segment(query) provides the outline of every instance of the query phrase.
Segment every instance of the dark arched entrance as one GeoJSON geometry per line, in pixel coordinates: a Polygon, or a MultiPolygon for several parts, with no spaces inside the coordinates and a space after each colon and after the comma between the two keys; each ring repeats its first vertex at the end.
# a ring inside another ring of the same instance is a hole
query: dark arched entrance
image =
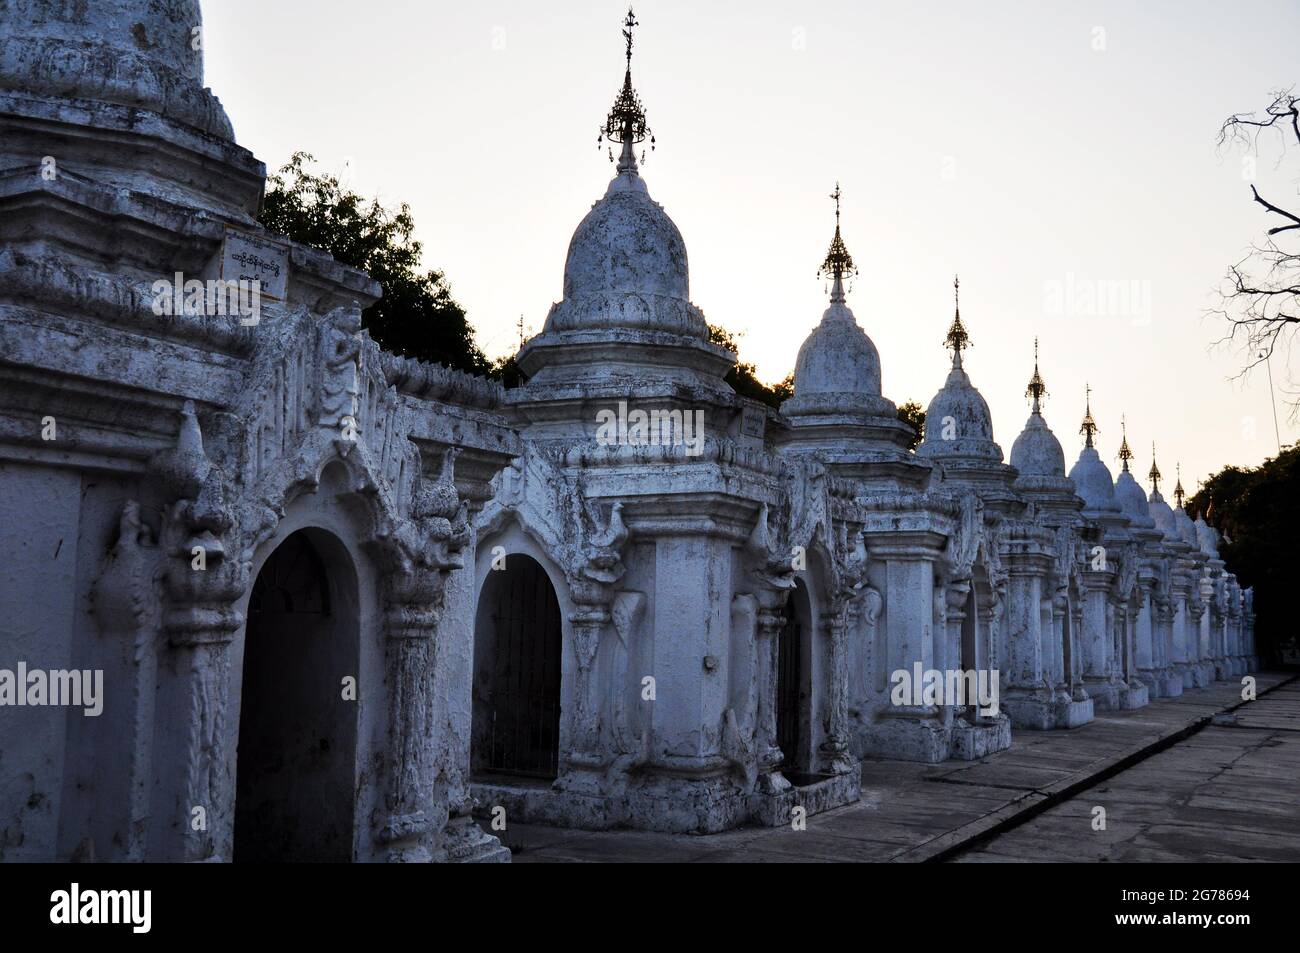
{"type": "Polygon", "coordinates": [[[810,606],[806,587],[802,580],[797,580],[788,598],[784,611],[784,621],[778,641],[777,688],[776,708],[777,722],[777,743],[783,754],[782,772],[788,778],[801,775],[810,769],[807,740],[810,712],[811,681],[809,674],[811,647],[808,641],[811,636],[810,606]]]}
{"type": "Polygon", "coordinates": [[[353,856],[354,800],[358,687],[345,695],[345,679],[358,677],[359,609],[356,574],[339,540],[319,530],[293,532],[266,560],[251,590],[244,647],[238,748],[234,857],[235,861],[350,861],[353,856]]]}
{"type": "Polygon", "coordinates": [[[493,774],[553,779],[558,773],[562,642],[561,616],[557,596],[542,565],[525,554],[511,554],[505,560],[505,569],[489,571],[480,594],[476,620],[473,725],[473,771],[480,776],[493,774]]]}

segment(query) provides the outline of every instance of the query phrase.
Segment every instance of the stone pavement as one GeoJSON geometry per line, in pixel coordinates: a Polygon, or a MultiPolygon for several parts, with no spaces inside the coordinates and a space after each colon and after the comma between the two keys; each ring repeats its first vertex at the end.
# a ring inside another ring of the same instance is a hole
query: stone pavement
{"type": "Polygon", "coordinates": [[[1183,861],[1300,861],[1300,681],[1292,681],[1192,736],[1011,830],[976,846],[955,859],[965,862],[1052,861],[1172,862],[1183,861]],[[1105,808],[1105,830],[1093,830],[1094,807],[1105,808]]]}
{"type": "Polygon", "coordinates": [[[1129,844],[1129,854],[1115,859],[1279,859],[1300,854],[1300,828],[1296,806],[1300,765],[1300,735],[1277,738],[1300,727],[1300,683],[1285,675],[1258,675],[1258,702],[1241,704],[1239,682],[1220,683],[1132,711],[1100,713],[1093,723],[1071,731],[1015,731],[1012,748],[977,761],[929,765],[890,761],[864,761],[860,802],[808,818],[807,829],[746,828],[715,835],[676,835],[631,831],[591,832],[513,824],[501,836],[513,852],[513,862],[912,862],[950,858],[989,860],[1096,860],[1105,855],[1104,844],[1129,844]],[[1111,804],[1105,836],[1091,832],[1091,807],[1111,804]],[[1202,727],[1216,716],[1236,720],[1236,727],[1202,727]],[[1243,784],[1220,777],[1232,769],[1243,784]],[[1143,833],[1154,844],[1133,845],[1143,833]]]}

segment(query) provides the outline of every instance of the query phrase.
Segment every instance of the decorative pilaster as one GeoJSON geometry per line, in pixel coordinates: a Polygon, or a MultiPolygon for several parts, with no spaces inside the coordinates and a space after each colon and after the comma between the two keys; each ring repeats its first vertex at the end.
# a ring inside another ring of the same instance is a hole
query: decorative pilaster
{"type": "Polygon", "coordinates": [[[224,501],[224,474],[208,461],[194,403],[186,401],[176,447],[158,454],[151,463],[168,499],[160,540],[164,571],[164,602],[161,628],[172,651],[167,663],[174,676],[167,687],[173,711],[185,711],[188,717],[178,750],[173,748],[159,769],[159,791],[174,792],[175,799],[165,806],[172,819],[162,834],[163,856],[177,860],[232,859],[234,811],[233,752],[226,749],[230,662],[228,647],[245,620],[235,605],[248,588],[250,566],[241,560],[229,558],[224,538],[234,523],[224,501]]]}
{"type": "MultiPolygon", "coordinates": [[[[1071,701],[1071,679],[1069,673],[1066,646],[1066,620],[1069,614],[1068,589],[1061,587],[1051,595],[1049,608],[1050,628],[1044,632],[1044,638],[1051,643],[1050,659],[1051,664],[1047,674],[1055,696],[1060,700],[1071,701]]],[[[1045,649],[1045,659],[1048,654],[1045,649]]]]}
{"type": "Polygon", "coordinates": [[[152,778],[158,654],[159,605],[154,586],[158,563],[158,550],[146,525],[142,522],[139,503],[131,499],[125,503],[119,520],[118,538],[106,564],[92,589],[92,605],[103,636],[119,647],[132,670],[130,708],[124,720],[119,713],[106,712],[112,727],[104,755],[125,760],[127,767],[126,842],[121,848],[127,861],[146,860],[152,778]]]}
{"type": "Polygon", "coordinates": [[[825,772],[833,774],[845,774],[854,770],[856,764],[849,750],[848,717],[847,607],[841,602],[837,607],[833,607],[823,625],[829,657],[828,662],[830,681],[827,709],[828,722],[825,741],[820,747],[825,772]]]}
{"type": "Polygon", "coordinates": [[[421,862],[437,859],[432,848],[433,834],[445,825],[450,814],[445,806],[436,806],[433,793],[437,757],[432,690],[435,683],[438,607],[443,581],[437,573],[416,570],[397,577],[389,584],[384,617],[387,681],[389,685],[389,723],[387,759],[390,772],[384,816],[376,826],[378,838],[390,861],[421,862]]]}
{"type": "Polygon", "coordinates": [[[591,602],[579,604],[569,617],[573,641],[576,665],[573,690],[574,710],[570,725],[570,740],[568,760],[572,765],[583,767],[597,767],[604,763],[597,716],[600,705],[596,692],[594,669],[602,638],[611,620],[608,604],[591,602]]]}
{"type": "Polygon", "coordinates": [[[777,743],[776,697],[777,691],[779,636],[784,623],[782,609],[789,595],[789,590],[759,590],[759,609],[756,621],[756,648],[758,695],[756,737],[758,781],[759,790],[766,794],[779,794],[791,786],[780,772],[784,756],[777,743]]]}
{"type": "Polygon", "coordinates": [[[454,481],[455,451],[445,453],[439,477],[418,482],[411,504],[410,520],[390,535],[381,533],[372,546],[386,564],[383,590],[386,680],[389,687],[389,712],[387,762],[389,774],[382,816],[375,819],[375,837],[390,862],[423,862],[446,859],[443,851],[435,846],[436,834],[447,826],[454,809],[460,819],[468,815],[467,792],[459,791],[457,805],[434,795],[444,747],[436,717],[434,692],[438,682],[437,636],[449,572],[463,567],[463,551],[471,540],[467,503],[459,500],[454,481]]]}

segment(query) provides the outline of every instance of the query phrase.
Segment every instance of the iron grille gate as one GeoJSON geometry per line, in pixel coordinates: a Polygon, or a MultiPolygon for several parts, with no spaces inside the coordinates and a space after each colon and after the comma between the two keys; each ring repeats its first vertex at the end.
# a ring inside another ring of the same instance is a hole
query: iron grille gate
{"type": "Polygon", "coordinates": [[[488,705],[487,771],[543,778],[556,778],[558,768],[560,699],[561,623],[558,601],[546,573],[535,561],[517,558],[516,564],[507,568],[494,615],[494,668],[488,705]]]}
{"type": "Polygon", "coordinates": [[[785,613],[785,623],[780,633],[778,646],[777,711],[777,743],[784,755],[784,770],[796,770],[798,763],[799,711],[801,673],[802,637],[802,627],[794,616],[793,607],[788,604],[785,613]]]}

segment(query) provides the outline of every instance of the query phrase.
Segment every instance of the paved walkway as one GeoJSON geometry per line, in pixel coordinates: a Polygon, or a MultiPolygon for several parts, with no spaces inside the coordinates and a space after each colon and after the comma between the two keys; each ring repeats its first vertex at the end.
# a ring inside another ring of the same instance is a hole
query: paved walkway
{"type": "Polygon", "coordinates": [[[1259,701],[1241,705],[1239,682],[1221,683],[1133,711],[1101,713],[1093,723],[1070,731],[1014,731],[1012,748],[978,761],[927,765],[890,761],[865,761],[859,803],[808,818],[807,829],[747,828],[715,835],[673,835],[631,831],[589,832],[515,824],[501,834],[517,862],[725,862],[991,860],[1096,860],[1104,845],[1128,844],[1132,859],[1280,859],[1279,853],[1300,854],[1300,829],[1295,812],[1300,769],[1300,682],[1287,683],[1272,700],[1264,693],[1288,681],[1288,675],[1258,676],[1259,701]],[[1091,831],[1091,806],[1110,804],[1106,837],[1091,831]],[[1234,707],[1237,726],[1197,729],[1219,713],[1234,707]],[[1067,830],[1079,843],[1043,844],[1067,830]],[[1222,775],[1235,770],[1243,784],[1222,775]],[[1167,754],[1151,753],[1177,743],[1167,754]]]}
{"type": "Polygon", "coordinates": [[[1300,861],[1300,681],[1293,681],[1186,739],[1015,828],[960,853],[955,859],[964,862],[1051,861],[1171,862],[1182,861],[1300,861]],[[1094,808],[1105,808],[1105,830],[1094,830],[1094,808]]]}

